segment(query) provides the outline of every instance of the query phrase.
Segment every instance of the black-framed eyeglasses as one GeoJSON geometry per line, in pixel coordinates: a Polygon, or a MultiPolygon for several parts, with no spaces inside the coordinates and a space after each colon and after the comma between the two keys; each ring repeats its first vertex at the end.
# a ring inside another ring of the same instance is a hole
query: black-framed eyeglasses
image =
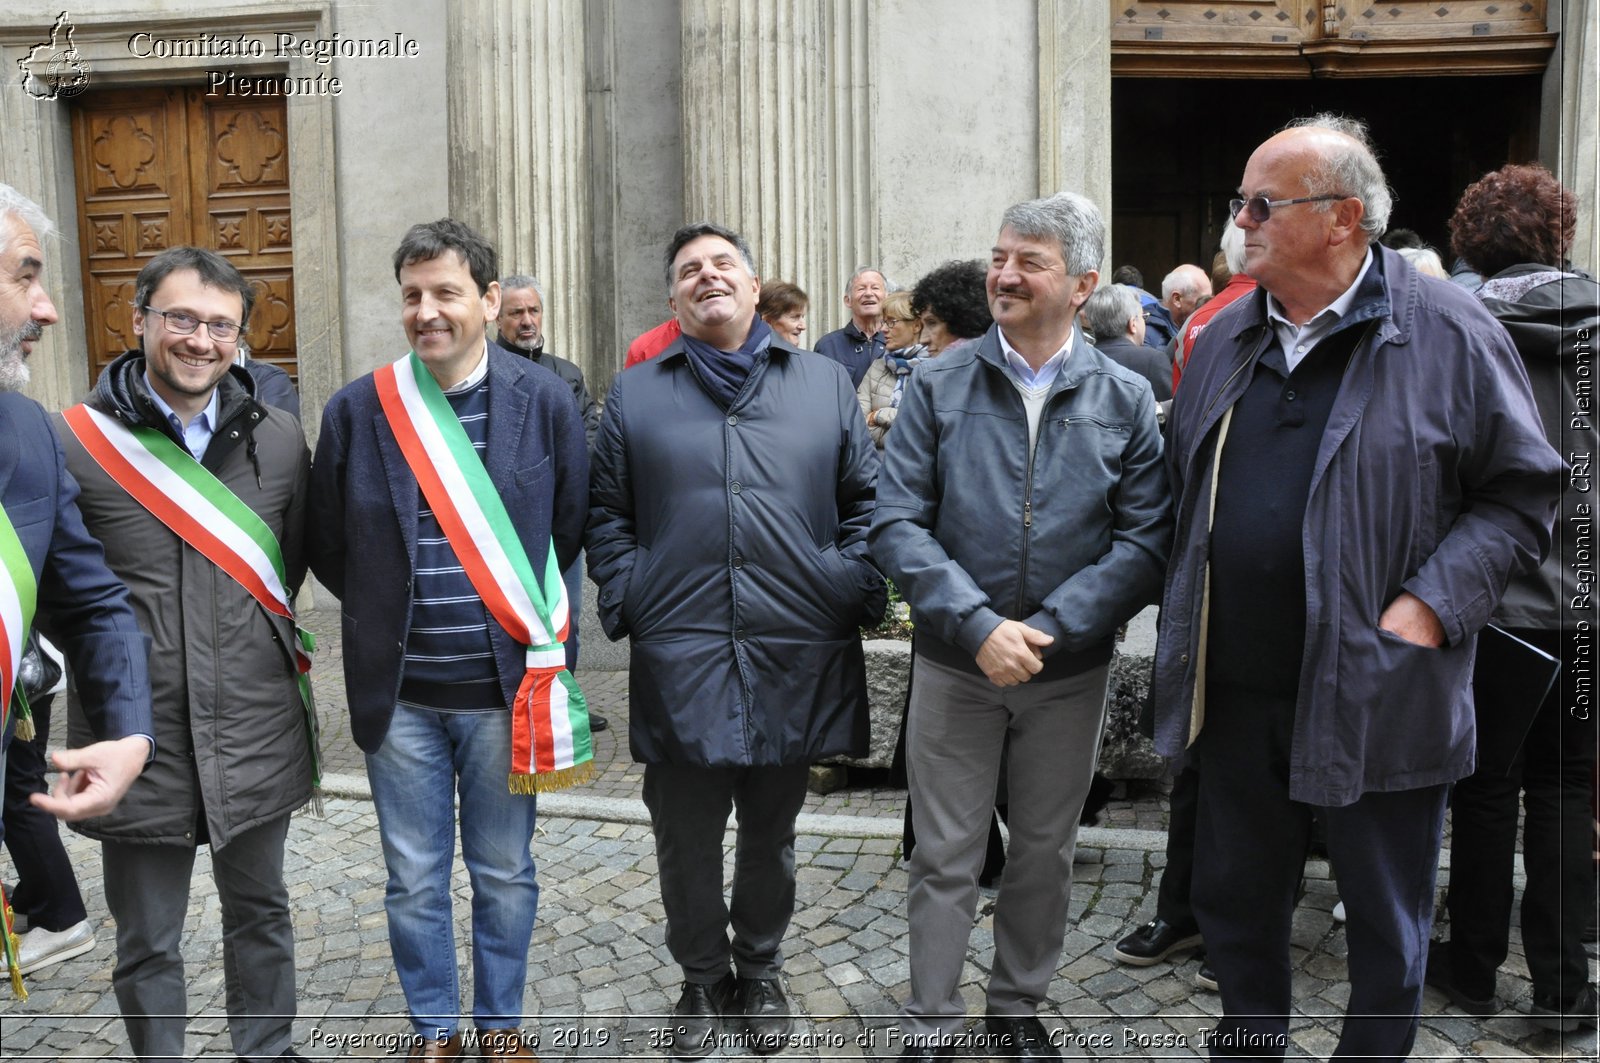
{"type": "Polygon", "coordinates": [[[1341,194],[1324,194],[1320,195],[1271,201],[1265,195],[1256,195],[1248,199],[1234,198],[1229,201],[1230,217],[1237,217],[1240,211],[1247,208],[1250,219],[1257,224],[1265,223],[1270,218],[1272,209],[1289,205],[1340,200],[1351,197],[1341,194]]]}
{"type": "Polygon", "coordinates": [[[211,338],[219,342],[233,342],[239,338],[242,328],[240,324],[228,320],[201,321],[188,313],[163,311],[146,304],[143,311],[162,316],[167,330],[177,335],[190,335],[195,333],[201,324],[205,324],[211,338]]]}

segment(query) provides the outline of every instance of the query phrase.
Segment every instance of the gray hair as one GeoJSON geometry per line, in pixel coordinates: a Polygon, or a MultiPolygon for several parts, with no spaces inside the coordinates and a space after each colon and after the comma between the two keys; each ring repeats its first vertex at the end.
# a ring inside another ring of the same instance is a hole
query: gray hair
{"type": "Polygon", "coordinates": [[[884,287],[886,292],[899,290],[899,286],[892,283],[882,269],[874,265],[859,265],[848,278],[845,288],[846,293],[852,290],[857,280],[866,273],[876,273],[884,283],[884,287]]]}
{"type": "Polygon", "coordinates": [[[1010,227],[1017,235],[1029,238],[1048,238],[1058,243],[1069,275],[1081,275],[1098,269],[1104,257],[1105,225],[1099,209],[1084,196],[1069,192],[1059,192],[1050,196],[1012,205],[1003,215],[1002,228],[1010,227]]]}
{"type": "MultiPolygon", "coordinates": [[[[1334,194],[1358,198],[1365,208],[1360,227],[1366,232],[1369,243],[1376,242],[1387,229],[1394,197],[1376,157],[1365,123],[1345,116],[1325,112],[1291,122],[1285,129],[1311,128],[1341,134],[1350,142],[1320,151],[1316,162],[1305,177],[1306,192],[1311,195],[1334,194]]],[[[1311,205],[1320,212],[1331,209],[1331,202],[1311,205]]]]}
{"type": "Polygon", "coordinates": [[[1229,270],[1236,274],[1245,272],[1246,262],[1246,252],[1244,232],[1237,225],[1231,216],[1226,223],[1220,241],[1220,247],[1229,270]]]}
{"type": "Polygon", "coordinates": [[[1403,257],[1419,272],[1425,275],[1440,279],[1449,279],[1449,272],[1444,268],[1441,258],[1432,247],[1412,247],[1399,249],[1398,253],[1403,257]]]}
{"type": "Polygon", "coordinates": [[[701,221],[684,226],[675,232],[664,254],[664,277],[669,295],[674,285],[673,266],[676,256],[688,243],[705,236],[716,236],[730,243],[740,255],[751,278],[758,276],[750,248],[742,236],[728,228],[708,221],[701,221]]]}
{"type": "MultiPolygon", "coordinates": [[[[41,243],[54,231],[54,225],[40,206],[8,184],[0,183],[0,220],[12,217],[28,226],[41,243]]],[[[0,254],[8,249],[10,241],[15,234],[13,225],[0,226],[0,254]]]]}
{"type": "Polygon", "coordinates": [[[541,284],[533,276],[522,274],[514,274],[501,278],[499,282],[502,294],[516,290],[532,289],[539,297],[542,303],[545,297],[541,284]]]}
{"type": "Polygon", "coordinates": [[[1206,273],[1197,266],[1186,264],[1181,264],[1164,277],[1161,287],[1163,303],[1175,292],[1182,292],[1189,300],[1197,299],[1201,294],[1204,282],[1208,279],[1206,273]]]}
{"type": "Polygon", "coordinates": [[[1089,330],[1100,340],[1122,337],[1127,334],[1130,321],[1141,313],[1141,303],[1134,289],[1126,285],[1113,283],[1098,288],[1088,297],[1082,308],[1082,313],[1089,330]]]}

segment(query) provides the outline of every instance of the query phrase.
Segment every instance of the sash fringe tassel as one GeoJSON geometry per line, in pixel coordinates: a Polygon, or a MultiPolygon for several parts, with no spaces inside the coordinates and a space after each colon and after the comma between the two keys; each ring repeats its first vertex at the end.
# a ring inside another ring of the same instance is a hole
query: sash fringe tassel
{"type": "Polygon", "coordinates": [[[525,795],[556,792],[582,785],[591,781],[595,774],[595,765],[592,759],[570,767],[543,774],[522,774],[514,773],[508,776],[508,786],[511,793],[525,795]]]}

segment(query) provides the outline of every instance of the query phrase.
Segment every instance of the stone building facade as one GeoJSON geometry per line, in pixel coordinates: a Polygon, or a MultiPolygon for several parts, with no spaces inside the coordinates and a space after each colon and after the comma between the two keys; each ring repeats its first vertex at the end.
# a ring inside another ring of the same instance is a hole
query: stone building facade
{"type": "MultiPolygon", "coordinates": [[[[1305,0],[1165,1],[995,0],[978,8],[962,0],[424,0],[403,6],[341,0],[220,0],[203,6],[163,0],[82,0],[62,16],[8,8],[0,17],[0,177],[38,199],[61,225],[47,280],[64,314],[36,361],[33,394],[51,408],[70,404],[87,389],[96,351],[120,345],[126,283],[142,257],[177,236],[236,252],[271,295],[251,342],[298,373],[310,432],[332,391],[405,350],[390,255],[408,224],[452,214],[496,238],[506,271],[531,272],[545,282],[549,347],[579,361],[602,394],[630,338],[666,317],[659,251],[684,220],[719,219],[751,238],[763,277],[793,280],[811,294],[811,337],[843,324],[842,285],[856,264],[876,263],[902,284],[946,259],[986,256],[1000,212],[1010,202],[1067,187],[1090,195],[1131,238],[1154,225],[1115,171],[1163,145],[1113,144],[1113,103],[1125,87],[1194,111],[1194,122],[1231,121],[1290,82],[1316,82],[1335,106],[1343,87],[1371,78],[1506,77],[1537,97],[1507,150],[1549,164],[1585,203],[1575,261],[1594,270],[1596,255],[1596,0],[1543,0],[1513,5],[1395,0],[1378,11],[1305,0]],[[1185,89],[1189,78],[1235,79],[1241,103],[1208,108],[1185,89]]],[[[1180,258],[1209,256],[1216,204],[1244,159],[1219,161],[1210,187],[1161,231],[1180,258]]],[[[1417,136],[1460,137],[1474,116],[1446,111],[1417,136]]],[[[1156,160],[1181,178],[1184,159],[1156,160]]]]}

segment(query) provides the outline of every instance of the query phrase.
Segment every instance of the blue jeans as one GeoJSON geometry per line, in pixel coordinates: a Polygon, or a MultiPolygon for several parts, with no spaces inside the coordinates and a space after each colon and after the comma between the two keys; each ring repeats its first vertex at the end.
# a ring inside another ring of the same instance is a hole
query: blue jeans
{"type": "Polygon", "coordinates": [[[507,712],[447,713],[398,705],[382,747],[366,759],[388,875],[385,901],[393,959],[416,1031],[429,1038],[445,1038],[457,1031],[460,1003],[450,886],[455,836],[452,789],[459,795],[462,850],[472,888],[473,1017],[479,1029],[520,1027],[528,954],[539,894],[530,847],[536,820],[536,797],[508,792],[512,725],[507,712]]]}

